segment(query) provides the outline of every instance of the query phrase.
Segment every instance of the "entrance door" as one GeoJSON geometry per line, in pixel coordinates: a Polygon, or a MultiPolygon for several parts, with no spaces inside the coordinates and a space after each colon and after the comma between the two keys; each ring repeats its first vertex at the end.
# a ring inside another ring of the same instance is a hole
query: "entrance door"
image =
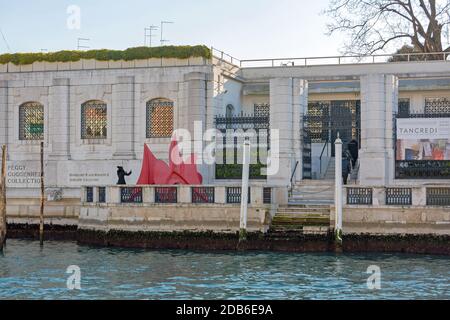
{"type": "Polygon", "coordinates": [[[360,106],[359,101],[332,101],[330,109],[330,133],[332,145],[332,156],[335,157],[335,147],[334,142],[337,139],[338,133],[343,143],[343,150],[347,150],[348,144],[354,139],[358,140],[358,146],[360,142],[360,106]]]}
{"type": "Polygon", "coordinates": [[[335,148],[334,143],[337,138],[338,132],[343,144],[343,150],[346,150],[352,139],[357,139],[359,147],[361,141],[360,136],[361,126],[360,101],[356,100],[340,100],[338,101],[328,101],[312,102],[308,104],[308,113],[304,118],[304,125],[305,127],[303,140],[304,156],[306,153],[309,157],[304,157],[303,166],[303,175],[305,179],[312,179],[312,160],[320,156],[311,153],[313,149],[312,145],[323,145],[330,142],[332,149],[331,157],[335,157],[335,148]]]}

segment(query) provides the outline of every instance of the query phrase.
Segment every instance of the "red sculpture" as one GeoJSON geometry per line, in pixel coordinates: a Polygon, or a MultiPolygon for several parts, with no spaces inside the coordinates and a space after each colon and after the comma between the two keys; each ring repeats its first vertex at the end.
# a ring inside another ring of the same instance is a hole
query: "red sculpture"
{"type": "Polygon", "coordinates": [[[136,185],[175,185],[179,184],[184,185],[202,185],[202,176],[197,170],[195,154],[191,155],[189,163],[185,163],[181,158],[178,149],[178,142],[174,140],[171,143],[169,151],[169,166],[164,161],[157,159],[146,144],[144,146],[144,157],[140,176],[136,185]]]}

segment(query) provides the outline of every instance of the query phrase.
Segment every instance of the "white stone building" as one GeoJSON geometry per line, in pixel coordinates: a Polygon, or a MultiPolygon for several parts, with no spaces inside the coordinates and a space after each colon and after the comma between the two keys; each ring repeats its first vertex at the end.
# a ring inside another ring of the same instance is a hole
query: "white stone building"
{"type": "MultiPolygon", "coordinates": [[[[157,157],[167,160],[171,131],[179,127],[193,131],[193,121],[200,121],[205,129],[216,127],[215,116],[239,117],[242,113],[250,115],[270,110],[270,128],[280,130],[280,171],[276,174],[255,183],[286,187],[307,180],[328,180],[332,167],[333,151],[332,142],[339,130],[346,144],[353,138],[360,142],[359,170],[355,174],[356,184],[362,186],[414,186],[432,184],[450,184],[450,176],[440,176],[438,180],[422,176],[406,179],[397,179],[395,153],[395,116],[399,111],[399,103],[411,113],[439,113],[450,116],[450,61],[394,62],[354,62],[302,60],[288,64],[276,60],[260,61],[243,61],[226,59],[219,54],[212,59],[192,58],[183,60],[171,59],[157,59],[110,62],[87,60],[69,63],[52,63],[38,62],[26,66],[0,65],[0,145],[8,145],[8,168],[7,177],[9,208],[18,214],[37,208],[39,196],[39,174],[40,140],[45,142],[45,182],[48,194],[57,193],[63,198],[58,207],[76,211],[80,200],[80,186],[98,186],[116,184],[116,167],[121,166],[133,172],[126,182],[134,184],[139,174],[144,143],[148,144],[157,157]],[[315,113],[318,118],[307,118],[315,113]]],[[[227,184],[233,181],[217,179],[214,165],[201,165],[200,169],[206,184],[227,184]]]]}

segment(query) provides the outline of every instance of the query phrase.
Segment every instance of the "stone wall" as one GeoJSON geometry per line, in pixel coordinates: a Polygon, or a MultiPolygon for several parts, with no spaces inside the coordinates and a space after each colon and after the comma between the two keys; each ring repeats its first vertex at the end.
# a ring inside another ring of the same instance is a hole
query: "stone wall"
{"type": "MultiPolygon", "coordinates": [[[[344,206],[343,211],[343,232],[344,236],[347,234],[394,235],[450,235],[450,210],[447,208],[439,208],[420,206],[422,207],[404,207],[382,206],[377,207],[361,206],[344,206]]],[[[331,226],[334,227],[334,210],[332,210],[331,218],[331,226]]]]}
{"type": "MultiPolygon", "coordinates": [[[[66,197],[64,200],[52,202],[48,202],[45,204],[44,217],[44,223],[47,225],[59,226],[64,227],[77,227],[80,210],[80,200],[76,198],[71,199],[66,197]]],[[[7,208],[7,220],[8,224],[21,225],[39,225],[40,215],[40,202],[38,198],[9,198],[7,208]]]]}
{"type": "MultiPolygon", "coordinates": [[[[81,209],[79,224],[79,229],[95,230],[102,231],[115,230],[141,232],[181,232],[185,231],[198,232],[204,232],[211,231],[219,233],[235,233],[239,231],[240,221],[240,209],[239,205],[222,205],[216,204],[206,205],[193,205],[195,204],[184,205],[180,204],[172,205],[122,205],[106,206],[98,205],[88,206],[84,205],[81,209]]],[[[270,225],[271,219],[270,208],[266,207],[256,207],[250,206],[248,212],[248,232],[266,232],[270,225]]]]}

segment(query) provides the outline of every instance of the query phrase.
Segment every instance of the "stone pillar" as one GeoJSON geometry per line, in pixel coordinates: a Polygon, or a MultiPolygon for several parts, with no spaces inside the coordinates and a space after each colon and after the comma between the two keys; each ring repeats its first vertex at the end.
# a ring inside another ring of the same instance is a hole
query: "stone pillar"
{"type": "Polygon", "coordinates": [[[386,88],[386,136],[385,141],[387,156],[387,165],[386,180],[388,185],[392,185],[395,179],[395,142],[393,138],[394,136],[394,114],[398,113],[399,87],[399,82],[398,77],[391,75],[387,75],[385,84],[386,88]]]}
{"type": "Polygon", "coordinates": [[[70,128],[70,79],[53,79],[53,84],[50,88],[49,97],[48,119],[49,129],[49,145],[51,146],[49,156],[48,154],[49,160],[66,160],[70,159],[70,134],[69,136],[70,128]]]}
{"type": "Polygon", "coordinates": [[[361,77],[361,150],[360,157],[361,161],[360,172],[360,182],[362,185],[381,186],[385,186],[392,180],[393,170],[393,159],[394,155],[393,148],[392,116],[398,105],[397,99],[398,95],[398,82],[397,78],[391,75],[377,74],[371,74],[361,77]]]}
{"type": "Polygon", "coordinates": [[[272,186],[288,186],[290,183],[290,179],[292,174],[294,162],[294,142],[293,138],[294,118],[294,108],[293,106],[294,98],[293,84],[294,80],[291,78],[276,78],[270,80],[270,103],[271,109],[270,118],[271,130],[279,130],[279,169],[277,174],[268,176],[268,184],[272,186]]]}
{"type": "Polygon", "coordinates": [[[131,160],[136,158],[134,140],[134,129],[135,125],[134,121],[135,109],[134,83],[135,83],[134,77],[126,76],[119,76],[112,88],[112,107],[107,111],[112,113],[112,134],[113,156],[114,159],[131,160]]]}
{"type": "Polygon", "coordinates": [[[8,82],[5,80],[0,80],[0,145],[8,144],[8,82]]]}
{"type": "Polygon", "coordinates": [[[308,83],[306,80],[298,79],[294,79],[293,86],[294,95],[293,96],[293,117],[294,121],[293,125],[292,138],[294,142],[294,166],[298,161],[298,164],[295,176],[295,180],[298,181],[302,180],[303,176],[303,142],[304,116],[307,112],[308,100],[308,83]]]}
{"type": "MultiPolygon", "coordinates": [[[[211,111],[208,109],[208,96],[213,94],[212,89],[208,83],[208,75],[200,72],[193,72],[185,75],[186,92],[185,96],[187,104],[187,111],[180,114],[188,114],[185,120],[179,123],[179,129],[186,129],[190,132],[192,141],[193,153],[196,153],[199,158],[205,148],[205,144],[203,140],[203,134],[210,125],[207,121],[208,115],[211,111]],[[197,135],[194,134],[196,130],[199,131],[197,135]]],[[[197,166],[199,171],[203,175],[203,184],[212,184],[214,175],[213,176],[214,169],[212,165],[201,164],[197,166]]],[[[209,107],[212,108],[212,103],[209,107]]]]}

